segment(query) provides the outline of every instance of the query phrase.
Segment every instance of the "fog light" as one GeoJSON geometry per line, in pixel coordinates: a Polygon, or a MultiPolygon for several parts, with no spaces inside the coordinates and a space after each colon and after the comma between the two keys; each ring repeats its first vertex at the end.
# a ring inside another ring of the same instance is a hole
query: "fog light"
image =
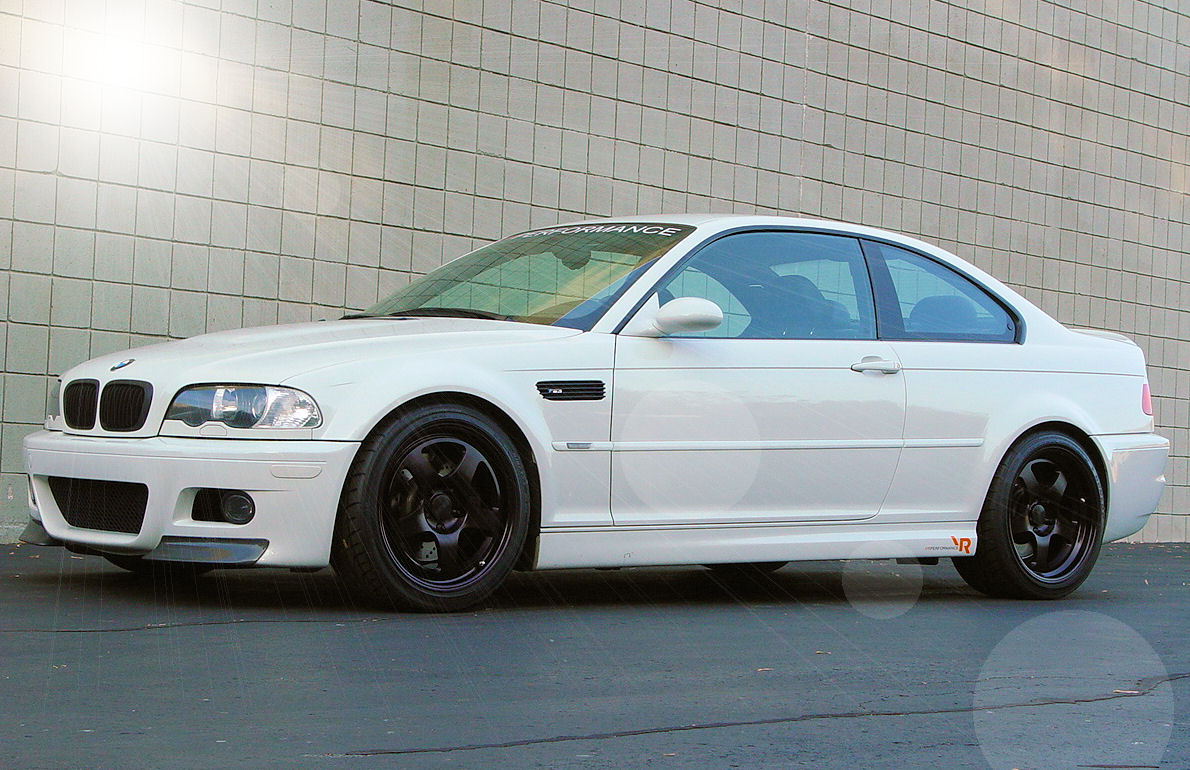
{"type": "Polygon", "coordinates": [[[255,512],[254,502],[245,492],[237,491],[226,491],[221,498],[221,510],[224,520],[230,523],[242,525],[248,523],[253,519],[255,512]]]}

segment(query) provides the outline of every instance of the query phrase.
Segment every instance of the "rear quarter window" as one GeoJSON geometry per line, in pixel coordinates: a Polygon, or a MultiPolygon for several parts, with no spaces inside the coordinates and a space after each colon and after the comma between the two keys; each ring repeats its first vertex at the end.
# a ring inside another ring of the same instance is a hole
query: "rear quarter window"
{"type": "Polygon", "coordinates": [[[916,252],[883,243],[868,242],[865,246],[867,254],[877,257],[876,281],[878,318],[881,337],[890,339],[1007,342],[1016,342],[1018,325],[1012,314],[992,295],[973,281],[951,268],[916,252]]]}

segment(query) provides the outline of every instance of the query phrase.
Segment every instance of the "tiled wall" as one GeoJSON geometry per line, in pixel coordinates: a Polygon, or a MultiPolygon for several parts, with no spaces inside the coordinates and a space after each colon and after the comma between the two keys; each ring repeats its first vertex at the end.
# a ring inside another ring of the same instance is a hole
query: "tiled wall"
{"type": "Polygon", "coordinates": [[[1186,541],[1190,483],[1190,259],[1186,259],[1190,136],[1190,15],[1147,2],[1088,4],[855,0],[733,0],[410,1],[399,7],[371,0],[150,0],[0,0],[0,359],[4,363],[0,503],[7,536],[25,516],[19,441],[41,421],[49,381],[68,366],[99,353],[209,330],[331,316],[367,305],[399,284],[484,240],[515,230],[583,216],[689,210],[802,213],[903,230],[947,247],[1005,279],[1065,323],[1123,331],[1145,347],[1162,432],[1173,440],[1169,490],[1143,538],[1186,541]]]}

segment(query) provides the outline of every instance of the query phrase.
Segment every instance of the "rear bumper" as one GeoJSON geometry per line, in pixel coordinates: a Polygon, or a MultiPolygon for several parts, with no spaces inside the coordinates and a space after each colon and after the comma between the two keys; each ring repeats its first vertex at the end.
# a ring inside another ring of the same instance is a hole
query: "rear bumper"
{"type": "Polygon", "coordinates": [[[30,512],[51,539],[100,551],[222,563],[216,555],[224,548],[227,563],[245,563],[245,550],[238,545],[264,544],[256,563],[264,566],[319,567],[328,565],[332,533],[342,484],[359,444],[353,442],[169,438],[111,439],[41,431],[25,438],[24,457],[37,507],[30,512]],[[83,528],[69,525],[50,487],[49,477],[140,483],[149,488],[143,523],[135,534],[83,528]],[[191,514],[196,491],[203,488],[246,490],[255,503],[255,517],[245,525],[194,520],[191,514]],[[210,545],[197,560],[184,555],[196,552],[195,544],[210,545]]]}
{"type": "Polygon", "coordinates": [[[1108,542],[1129,536],[1143,528],[1149,517],[1156,509],[1165,487],[1165,469],[1170,443],[1164,438],[1155,434],[1128,434],[1124,435],[1102,435],[1093,437],[1103,456],[1107,470],[1108,516],[1104,540],[1108,542]]]}

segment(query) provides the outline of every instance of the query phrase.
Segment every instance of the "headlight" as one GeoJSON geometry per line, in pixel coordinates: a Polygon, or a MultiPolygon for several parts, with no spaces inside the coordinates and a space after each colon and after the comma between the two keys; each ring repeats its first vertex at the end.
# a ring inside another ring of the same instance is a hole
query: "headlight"
{"type": "Polygon", "coordinates": [[[165,420],[178,420],[193,428],[209,422],[218,422],[234,428],[275,429],[315,428],[321,424],[321,414],[313,398],[301,391],[287,387],[247,385],[203,385],[185,389],[176,396],[165,415],[165,420]]]}

